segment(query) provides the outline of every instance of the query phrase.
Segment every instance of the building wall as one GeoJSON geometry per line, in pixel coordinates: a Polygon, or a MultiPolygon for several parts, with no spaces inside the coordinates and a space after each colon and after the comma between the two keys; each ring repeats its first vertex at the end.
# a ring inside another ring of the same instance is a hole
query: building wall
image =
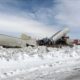
{"type": "Polygon", "coordinates": [[[1,34],[0,35],[0,46],[4,46],[2,45],[7,46],[12,46],[15,47],[13,46],[25,47],[26,45],[26,41],[19,38],[9,36],[1,34]]]}

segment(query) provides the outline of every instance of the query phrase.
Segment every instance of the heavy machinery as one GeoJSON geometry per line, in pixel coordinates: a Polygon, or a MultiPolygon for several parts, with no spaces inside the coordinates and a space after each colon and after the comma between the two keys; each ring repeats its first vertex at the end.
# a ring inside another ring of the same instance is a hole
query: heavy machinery
{"type": "Polygon", "coordinates": [[[58,47],[67,46],[71,46],[72,48],[73,44],[72,42],[74,42],[70,39],[68,39],[70,38],[65,35],[69,32],[69,28],[64,28],[64,29],[59,31],[53,35],[49,38],[44,38],[40,40],[37,40],[37,45],[41,46],[45,45],[43,46],[47,46],[58,47]]]}

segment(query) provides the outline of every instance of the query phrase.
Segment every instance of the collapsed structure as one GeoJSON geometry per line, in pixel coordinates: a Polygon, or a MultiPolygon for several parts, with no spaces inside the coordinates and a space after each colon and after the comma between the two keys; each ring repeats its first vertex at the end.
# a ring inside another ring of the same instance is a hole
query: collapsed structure
{"type": "Polygon", "coordinates": [[[10,36],[6,35],[0,34],[0,46],[2,46],[8,48],[8,47],[13,48],[15,47],[18,48],[26,46],[26,41],[22,40],[22,39],[10,36]]]}
{"type": "Polygon", "coordinates": [[[44,46],[57,47],[68,46],[72,47],[74,44],[79,45],[80,45],[80,40],[76,40],[78,39],[74,40],[71,39],[67,36],[66,36],[69,31],[69,28],[64,28],[64,29],[59,31],[53,35],[49,38],[45,38],[38,40],[34,39],[27,35],[23,34],[22,34],[20,38],[10,36],[6,35],[0,34],[0,46],[2,46],[7,48],[11,47],[9,48],[18,48],[30,46],[34,47],[35,46],[44,46]]]}
{"type": "Polygon", "coordinates": [[[41,46],[43,45],[46,46],[58,47],[67,46],[71,46],[72,48],[73,44],[73,41],[71,39],[70,40],[68,36],[65,35],[69,32],[69,28],[64,28],[64,29],[59,31],[53,35],[49,38],[44,38],[40,40],[37,41],[37,44],[41,46]]]}
{"type": "Polygon", "coordinates": [[[21,38],[9,36],[8,35],[0,34],[0,46],[2,46],[6,48],[19,48],[23,47],[30,46],[34,47],[36,44],[36,40],[31,38],[30,36],[23,34],[19,37],[21,38]]]}

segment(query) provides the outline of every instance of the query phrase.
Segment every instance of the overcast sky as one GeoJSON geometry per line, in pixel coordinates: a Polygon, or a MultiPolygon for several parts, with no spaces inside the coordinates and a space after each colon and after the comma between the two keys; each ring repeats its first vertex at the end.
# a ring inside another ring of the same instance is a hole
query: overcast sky
{"type": "Polygon", "coordinates": [[[45,34],[45,36],[54,34],[54,33],[60,29],[64,28],[65,27],[69,27],[71,31],[69,35],[73,38],[80,38],[80,9],[80,0],[0,0],[0,32],[4,34],[17,35],[15,34],[22,33],[32,33],[41,34],[45,34]]]}

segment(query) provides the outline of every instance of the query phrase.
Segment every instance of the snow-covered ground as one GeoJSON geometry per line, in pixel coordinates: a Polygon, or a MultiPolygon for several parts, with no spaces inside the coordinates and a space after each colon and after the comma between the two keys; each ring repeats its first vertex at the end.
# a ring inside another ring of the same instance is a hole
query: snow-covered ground
{"type": "Polygon", "coordinates": [[[58,48],[50,48],[50,47],[48,48],[43,46],[41,47],[42,46],[36,47],[29,47],[31,46],[23,48],[17,49],[7,49],[0,47],[0,80],[59,80],[59,76],[57,75],[61,75],[62,72],[65,72],[63,73],[70,71],[68,72],[73,71],[76,69],[79,69],[80,67],[80,46],[76,46],[72,48],[68,47],[58,48]]]}

